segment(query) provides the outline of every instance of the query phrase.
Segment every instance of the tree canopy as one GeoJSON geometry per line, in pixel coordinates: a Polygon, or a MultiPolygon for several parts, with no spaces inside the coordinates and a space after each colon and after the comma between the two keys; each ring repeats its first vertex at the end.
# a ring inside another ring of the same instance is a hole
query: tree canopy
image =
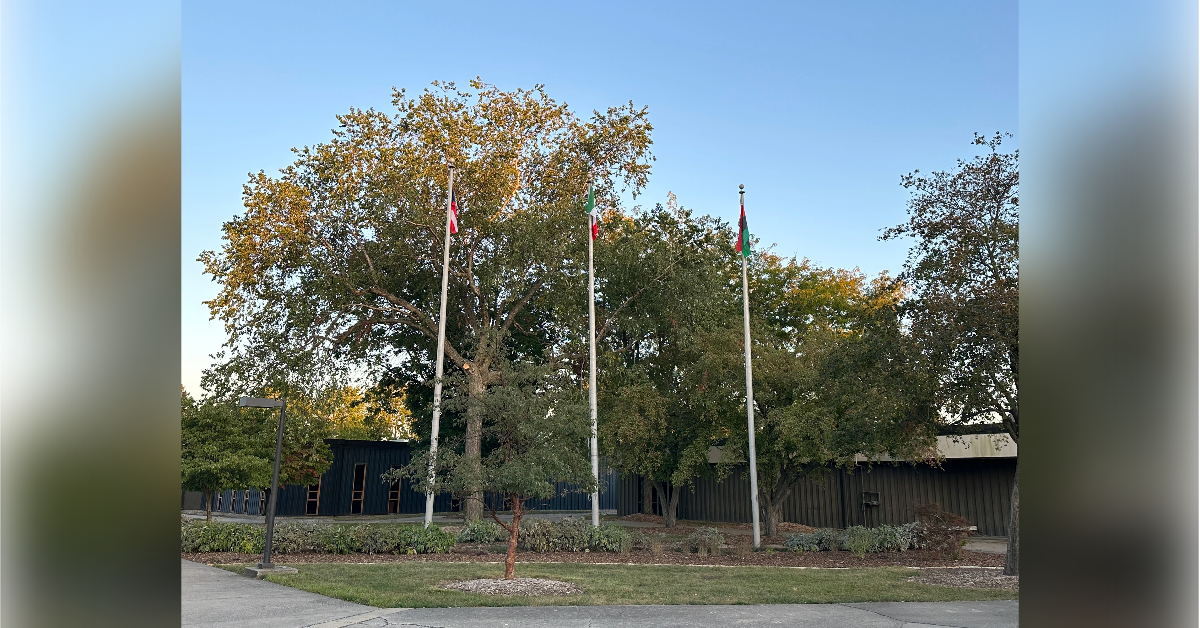
{"type": "MultiPolygon", "coordinates": [[[[460,230],[451,249],[446,355],[451,365],[465,371],[471,393],[478,398],[500,377],[500,358],[543,355],[567,340],[553,322],[560,298],[578,299],[584,246],[579,198],[593,183],[603,207],[619,208],[621,190],[640,191],[648,179],[651,128],[646,110],[629,103],[581,119],[538,87],[505,91],[475,79],[466,91],[450,83],[436,83],[413,99],[396,89],[393,115],[373,110],[353,110],[339,117],[332,141],[296,150],[297,160],[276,178],[259,171],[244,188],[245,213],[225,224],[222,250],[201,254],[205,269],[222,288],[208,307],[227,326],[229,361],[242,363],[236,372],[250,384],[267,381],[282,371],[302,381],[352,367],[377,372],[399,366],[408,380],[429,381],[436,342],[448,163],[456,165],[455,193],[460,209],[460,230]]],[[[469,407],[464,436],[467,458],[479,461],[482,420],[469,407]]]]}

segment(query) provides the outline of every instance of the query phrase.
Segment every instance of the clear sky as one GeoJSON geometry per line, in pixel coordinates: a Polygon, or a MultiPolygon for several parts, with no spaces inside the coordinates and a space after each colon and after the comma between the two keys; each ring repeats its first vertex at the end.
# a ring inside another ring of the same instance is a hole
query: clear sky
{"type": "Polygon", "coordinates": [[[477,76],[504,89],[544,84],[548,93],[581,114],[630,101],[649,107],[656,160],[649,186],[635,203],[652,205],[674,192],[683,206],[736,221],[738,183],[745,184],[750,230],[783,254],[809,258],[819,265],[861,269],[868,274],[900,270],[908,244],[876,240],[881,230],[904,220],[907,194],[898,184],[904,172],[946,169],[973,155],[972,133],[1018,132],[1017,1],[971,2],[896,2],[681,3],[672,6],[641,2],[573,3],[246,3],[196,2],[185,4],[182,15],[183,132],[182,245],[182,384],[197,392],[200,372],[223,342],[223,330],[201,303],[217,292],[195,259],[201,250],[219,248],[221,223],[241,211],[241,187],[250,171],[276,172],[293,160],[290,148],[329,140],[335,116],[351,107],[389,109],[392,86],[417,92],[434,80],[465,82],[477,76]]]}

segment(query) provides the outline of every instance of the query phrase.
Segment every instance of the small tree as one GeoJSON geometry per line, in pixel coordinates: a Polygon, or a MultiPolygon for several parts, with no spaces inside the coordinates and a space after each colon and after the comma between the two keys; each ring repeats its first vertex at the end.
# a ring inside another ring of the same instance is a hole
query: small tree
{"type": "MultiPolygon", "coordinates": [[[[501,365],[499,382],[489,388],[483,396],[474,395],[459,377],[454,396],[447,400],[447,406],[464,410],[471,404],[473,413],[483,419],[483,437],[494,445],[477,466],[458,453],[439,454],[440,485],[467,499],[473,499],[478,486],[498,499],[482,499],[492,516],[509,534],[504,579],[514,579],[520,521],[528,511],[528,501],[554,497],[556,483],[566,482],[578,485],[580,491],[591,492],[595,484],[591,471],[587,443],[590,433],[590,417],[586,401],[570,373],[553,365],[524,363],[506,363],[501,365]],[[509,509],[513,517],[507,523],[498,517],[498,510],[509,509]]],[[[427,458],[422,457],[403,469],[383,474],[382,480],[389,483],[402,475],[426,484],[427,458]]]]}
{"type": "MultiPolygon", "coordinates": [[[[1000,149],[1004,136],[999,133],[990,138],[976,134],[973,144],[987,147],[988,152],[969,161],[959,160],[954,170],[923,175],[917,171],[902,177],[902,185],[911,192],[907,222],[884,231],[881,240],[915,236],[902,276],[916,291],[908,310],[914,336],[918,341],[929,370],[937,375],[939,404],[951,421],[960,425],[999,419],[1015,444],[1019,439],[1019,183],[1018,152],[1004,153],[1000,149]]],[[[1018,575],[1019,474],[1014,474],[1005,575],[1018,575]]]]}
{"type": "Polygon", "coordinates": [[[266,429],[259,417],[244,413],[231,404],[209,400],[197,401],[183,390],[181,401],[181,483],[184,490],[200,491],[204,494],[206,520],[211,521],[213,494],[226,490],[269,485],[272,461],[264,456],[263,443],[266,429]]]}

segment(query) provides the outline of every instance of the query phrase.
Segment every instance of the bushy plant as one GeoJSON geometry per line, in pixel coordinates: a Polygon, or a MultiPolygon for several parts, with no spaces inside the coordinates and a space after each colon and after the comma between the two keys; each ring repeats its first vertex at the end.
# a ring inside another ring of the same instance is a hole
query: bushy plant
{"type": "Polygon", "coordinates": [[[870,552],[906,551],[918,547],[918,538],[921,528],[919,523],[909,523],[896,526],[884,525],[873,528],[853,526],[844,531],[824,528],[812,533],[792,535],[786,540],[786,547],[795,552],[812,551],[831,551],[835,548],[850,551],[861,557],[870,552]]]}
{"type": "Polygon", "coordinates": [[[686,546],[690,551],[694,551],[700,554],[711,553],[715,554],[718,550],[725,540],[723,535],[714,527],[702,527],[696,529],[686,540],[686,546]]]}
{"type": "Polygon", "coordinates": [[[633,538],[629,531],[623,526],[610,523],[602,523],[599,528],[591,528],[591,537],[590,548],[594,551],[625,553],[629,552],[633,546],[633,538]]]}
{"type": "Polygon", "coordinates": [[[508,540],[509,533],[500,525],[493,521],[476,520],[467,523],[457,534],[457,540],[461,543],[494,543],[508,540]]]}
{"type": "Polygon", "coordinates": [[[915,547],[916,523],[909,523],[896,526],[884,525],[871,529],[874,535],[873,545],[870,551],[877,552],[886,552],[897,551],[902,552],[915,547]]]}
{"type": "Polygon", "coordinates": [[[181,552],[225,552],[258,553],[263,551],[265,531],[262,527],[247,524],[194,521],[181,524],[181,552]]]}
{"type": "Polygon", "coordinates": [[[540,519],[526,519],[521,522],[519,534],[519,547],[524,550],[538,552],[577,552],[588,551],[625,552],[632,548],[632,536],[621,526],[609,523],[602,524],[600,528],[593,528],[588,520],[572,517],[556,522],[540,519]]]}
{"type": "MultiPolygon", "coordinates": [[[[342,554],[361,553],[423,554],[448,552],[455,544],[455,537],[432,525],[428,529],[417,526],[394,524],[366,524],[354,525],[332,524],[312,524],[287,522],[276,525],[273,535],[273,552],[280,554],[307,552],[342,554]]],[[[195,522],[181,525],[181,547],[183,552],[226,552],[259,553],[263,551],[265,528],[256,525],[195,522]]]]}
{"type": "Polygon", "coordinates": [[[918,547],[943,554],[954,559],[959,558],[969,532],[970,521],[956,514],[945,512],[937,503],[930,503],[916,509],[918,520],[916,530],[916,539],[918,547]]]}
{"type": "Polygon", "coordinates": [[[304,523],[280,522],[275,525],[272,542],[273,552],[281,554],[287,554],[307,552],[324,552],[324,546],[317,532],[317,525],[304,523]]]}
{"type": "Polygon", "coordinates": [[[860,558],[865,558],[867,551],[874,551],[874,536],[871,530],[862,526],[852,526],[846,530],[844,537],[843,545],[845,549],[853,553],[860,558]]]}

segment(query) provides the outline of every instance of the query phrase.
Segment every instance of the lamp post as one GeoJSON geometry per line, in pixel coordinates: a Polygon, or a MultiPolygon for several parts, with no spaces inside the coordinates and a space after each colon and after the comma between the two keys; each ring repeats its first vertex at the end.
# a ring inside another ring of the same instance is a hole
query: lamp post
{"type": "Polygon", "coordinates": [[[239,402],[239,407],[272,408],[280,408],[276,448],[267,514],[265,543],[263,560],[258,566],[258,570],[271,569],[277,569],[271,560],[273,529],[278,490],[280,465],[285,419],[286,400],[242,397],[239,402]]]}

